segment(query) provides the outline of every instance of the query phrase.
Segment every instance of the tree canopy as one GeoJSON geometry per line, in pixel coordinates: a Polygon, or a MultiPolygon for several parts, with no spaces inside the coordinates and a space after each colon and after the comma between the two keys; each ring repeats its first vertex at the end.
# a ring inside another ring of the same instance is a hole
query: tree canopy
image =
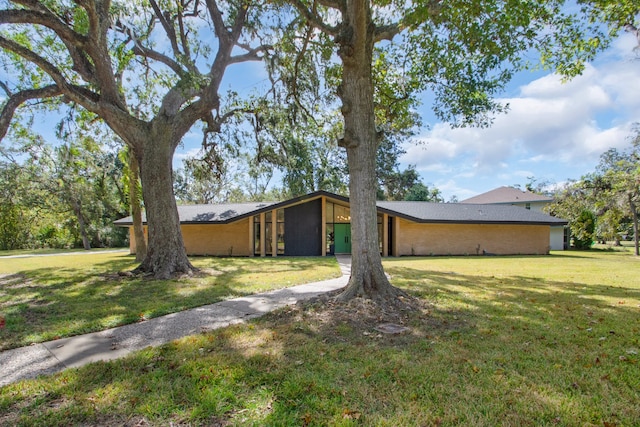
{"type": "Polygon", "coordinates": [[[18,108],[52,108],[61,103],[69,104],[72,112],[85,111],[103,121],[129,146],[139,165],[149,233],[148,253],[138,270],[161,278],[193,270],[184,250],[175,200],[173,196],[172,157],[178,144],[198,120],[203,124],[203,147],[213,150],[208,135],[219,131],[227,121],[245,108],[237,104],[234,96],[224,97],[220,92],[220,86],[228,67],[241,62],[261,60],[270,47],[265,34],[257,30],[271,23],[277,25],[277,16],[262,17],[270,5],[249,4],[243,1],[219,2],[212,0],[181,0],[176,2],[138,1],[51,1],[17,0],[3,2],[0,12],[0,25],[4,30],[0,36],[1,60],[12,80],[2,85],[7,97],[0,115],[0,137],[6,134],[18,108]]]}
{"type": "MultiPolygon", "coordinates": [[[[344,126],[339,144],[346,149],[349,169],[352,222],[352,274],[348,287],[340,298],[347,299],[357,295],[380,299],[396,295],[383,272],[377,246],[377,229],[375,225],[376,153],[385,131],[385,123],[378,120],[376,106],[382,94],[392,96],[396,102],[391,103],[407,113],[411,111],[411,100],[418,92],[429,91],[433,96],[433,110],[439,118],[456,126],[489,126],[494,114],[504,112],[507,108],[493,99],[518,70],[539,65],[555,69],[567,76],[573,76],[581,72],[586,62],[605,46],[610,36],[586,13],[590,6],[573,13],[562,0],[505,2],[500,0],[466,1],[422,1],[418,2],[353,0],[312,2],[292,0],[292,4],[304,20],[299,28],[299,39],[331,46],[340,61],[340,67],[328,66],[326,73],[334,77],[335,93],[340,100],[344,126]],[[540,54],[540,61],[529,62],[530,52],[540,54]],[[388,82],[393,90],[386,92],[378,88],[388,82]],[[385,64],[384,71],[375,67],[379,60],[385,64]]],[[[301,43],[303,48],[309,50],[309,44],[301,43]]]]}

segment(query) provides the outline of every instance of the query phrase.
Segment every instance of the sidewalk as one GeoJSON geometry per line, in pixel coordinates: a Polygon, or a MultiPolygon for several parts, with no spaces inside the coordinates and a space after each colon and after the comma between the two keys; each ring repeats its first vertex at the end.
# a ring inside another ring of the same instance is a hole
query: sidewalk
{"type": "Polygon", "coordinates": [[[228,300],[140,322],[98,332],[61,339],[10,350],[0,353],[0,386],[25,379],[58,372],[71,367],[78,367],[92,362],[110,360],[123,357],[132,352],[151,346],[157,346],[182,337],[228,326],[261,316],[275,309],[346,286],[350,272],[351,256],[336,256],[342,272],[342,277],[228,300]]]}

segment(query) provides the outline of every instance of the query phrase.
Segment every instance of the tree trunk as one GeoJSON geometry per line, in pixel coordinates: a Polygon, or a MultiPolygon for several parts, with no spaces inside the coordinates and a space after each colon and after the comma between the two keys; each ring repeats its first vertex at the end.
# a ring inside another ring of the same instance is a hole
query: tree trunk
{"type": "Polygon", "coordinates": [[[86,227],[86,223],[83,216],[80,203],[77,199],[72,199],[72,207],[75,215],[78,222],[79,230],[82,239],[83,245],[84,250],[90,250],[91,248],[90,241],[87,234],[86,227]]]}
{"type": "Polygon", "coordinates": [[[372,71],[372,62],[374,39],[372,18],[368,0],[347,1],[347,12],[342,16],[345,28],[337,40],[340,46],[338,53],[343,62],[343,76],[339,94],[342,101],[342,112],[344,119],[344,138],[338,143],[346,149],[350,178],[349,182],[351,211],[352,256],[351,275],[347,286],[338,298],[343,301],[359,296],[381,301],[401,292],[392,286],[384,273],[378,241],[376,198],[376,181],[375,170],[378,139],[375,124],[372,71]]]}
{"type": "Polygon", "coordinates": [[[171,139],[173,134],[170,130],[161,128],[151,132],[144,144],[142,156],[138,159],[140,168],[140,174],[148,228],[148,248],[146,256],[142,264],[134,271],[150,274],[159,279],[166,279],[181,273],[191,274],[195,269],[188,260],[182,237],[177,207],[173,190],[173,181],[172,160],[176,145],[171,139]]]}
{"type": "Polygon", "coordinates": [[[633,221],[634,239],[634,252],[635,256],[640,256],[640,247],[639,242],[640,238],[639,234],[638,215],[636,204],[635,204],[631,195],[629,195],[629,201],[632,214],[633,221]]]}
{"type": "Polygon", "coordinates": [[[136,261],[141,262],[146,258],[147,250],[147,244],[144,235],[141,207],[141,196],[139,193],[139,178],[140,174],[137,157],[131,148],[128,148],[129,152],[129,187],[130,203],[133,222],[134,235],[136,251],[136,261]]]}

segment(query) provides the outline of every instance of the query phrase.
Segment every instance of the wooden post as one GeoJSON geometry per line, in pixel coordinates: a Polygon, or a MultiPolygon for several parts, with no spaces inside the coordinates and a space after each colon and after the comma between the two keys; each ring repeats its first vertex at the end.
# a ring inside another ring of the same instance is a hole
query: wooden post
{"type": "Polygon", "coordinates": [[[388,248],[388,214],[384,213],[383,215],[382,222],[383,227],[382,228],[382,256],[385,257],[389,257],[388,248]]]}
{"type": "Polygon", "coordinates": [[[261,257],[265,257],[266,255],[266,216],[264,212],[260,214],[260,253],[261,257]]]}
{"type": "Polygon", "coordinates": [[[272,214],[272,220],[271,222],[272,234],[271,238],[272,242],[272,258],[277,256],[278,248],[277,221],[277,211],[273,209],[272,214]]]}
{"type": "Polygon", "coordinates": [[[255,236],[254,227],[254,217],[250,215],[249,220],[249,256],[252,257],[255,255],[255,249],[254,234],[255,236]]]}
{"type": "Polygon", "coordinates": [[[321,199],[321,239],[322,245],[321,252],[321,256],[326,256],[327,254],[326,247],[327,249],[326,232],[326,197],[323,196],[321,199]]]}
{"type": "Polygon", "coordinates": [[[393,217],[392,221],[393,225],[392,242],[392,256],[396,256],[395,257],[399,256],[398,249],[398,243],[400,228],[400,219],[396,216],[397,217],[393,217]]]}

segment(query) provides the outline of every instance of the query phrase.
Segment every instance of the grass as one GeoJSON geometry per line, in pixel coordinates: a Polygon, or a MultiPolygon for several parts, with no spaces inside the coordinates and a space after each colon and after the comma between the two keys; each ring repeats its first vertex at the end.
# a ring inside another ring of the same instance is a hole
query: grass
{"type": "Polygon", "coordinates": [[[284,258],[193,258],[192,263],[203,270],[203,275],[177,280],[153,280],[119,276],[116,272],[133,269],[136,265],[133,257],[120,253],[97,253],[90,255],[56,256],[0,259],[0,314],[5,320],[5,327],[0,329],[0,350],[4,350],[73,335],[97,331],[220,301],[224,299],[339,276],[340,272],[334,259],[302,258],[298,259],[284,258]]]}
{"type": "Polygon", "coordinates": [[[355,426],[635,426],[640,418],[640,379],[639,373],[640,305],[639,260],[622,251],[558,252],[541,257],[455,257],[387,259],[384,264],[394,284],[432,303],[426,311],[408,314],[406,324],[412,331],[403,335],[382,335],[360,320],[370,315],[365,303],[349,305],[355,316],[319,303],[306,307],[289,307],[248,323],[185,338],[161,347],[147,349],[120,360],[67,370],[51,377],[17,383],[0,389],[0,425],[144,425],[355,426]]]}
{"type": "Polygon", "coordinates": [[[45,248],[41,249],[21,249],[0,251],[0,258],[10,256],[32,256],[45,255],[68,254],[72,253],[77,254],[83,254],[101,252],[107,252],[120,250],[124,251],[128,251],[128,248],[93,248],[88,251],[81,248],[59,249],[61,248],[45,248]]]}

